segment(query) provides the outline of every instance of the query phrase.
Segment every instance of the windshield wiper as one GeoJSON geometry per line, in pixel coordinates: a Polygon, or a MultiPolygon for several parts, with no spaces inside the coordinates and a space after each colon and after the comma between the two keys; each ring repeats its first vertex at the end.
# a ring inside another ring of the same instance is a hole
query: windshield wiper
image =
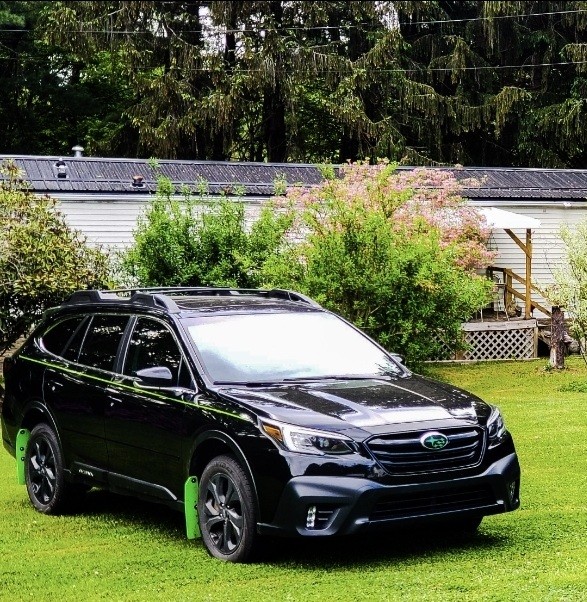
{"type": "Polygon", "coordinates": [[[297,377],[288,377],[281,379],[266,381],[215,381],[214,385],[227,386],[265,387],[276,386],[292,383],[306,383],[330,381],[359,380],[382,380],[389,381],[395,376],[399,376],[399,374],[380,375],[374,374],[346,374],[342,375],[332,375],[297,377]]]}
{"type": "Polygon", "coordinates": [[[388,380],[393,377],[390,375],[383,375],[371,374],[367,375],[363,374],[362,375],[356,374],[348,374],[343,375],[332,375],[318,376],[298,377],[284,378],[282,382],[303,382],[326,381],[330,380],[334,381],[347,380],[388,380]]]}
{"type": "Polygon", "coordinates": [[[213,385],[230,386],[236,386],[259,387],[265,387],[278,385],[284,382],[283,380],[276,380],[272,381],[215,381],[213,385]]]}

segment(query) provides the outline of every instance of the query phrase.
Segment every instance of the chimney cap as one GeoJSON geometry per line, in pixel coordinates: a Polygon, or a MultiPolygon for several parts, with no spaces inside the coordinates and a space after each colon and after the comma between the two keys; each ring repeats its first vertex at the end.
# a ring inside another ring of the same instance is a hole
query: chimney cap
{"type": "Polygon", "coordinates": [[[83,147],[79,145],[74,145],[71,150],[74,152],[74,157],[82,157],[83,155],[84,148],[83,147]]]}
{"type": "Polygon", "coordinates": [[[145,185],[144,181],[144,177],[141,175],[137,174],[132,176],[132,187],[137,188],[143,188],[145,185]]]}

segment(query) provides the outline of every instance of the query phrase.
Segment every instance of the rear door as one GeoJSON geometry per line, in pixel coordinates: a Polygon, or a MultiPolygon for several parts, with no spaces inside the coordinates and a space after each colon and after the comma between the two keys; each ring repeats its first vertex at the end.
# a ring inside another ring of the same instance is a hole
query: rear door
{"type": "MultiPolygon", "coordinates": [[[[111,314],[86,316],[67,342],[59,360],[52,363],[45,373],[44,386],[44,399],[53,410],[61,432],[67,459],[76,463],[104,469],[108,468],[108,457],[105,439],[104,420],[105,410],[109,402],[109,390],[114,377],[114,368],[117,354],[130,316],[111,314]]],[[[59,333],[55,331],[52,338],[57,341],[59,333]]],[[[49,344],[50,330],[44,345],[49,344]]]]}

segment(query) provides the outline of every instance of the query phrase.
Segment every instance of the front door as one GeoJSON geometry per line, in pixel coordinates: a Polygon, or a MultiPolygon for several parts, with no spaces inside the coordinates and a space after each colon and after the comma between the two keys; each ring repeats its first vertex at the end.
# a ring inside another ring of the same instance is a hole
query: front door
{"type": "Polygon", "coordinates": [[[136,487],[141,488],[143,482],[166,488],[178,495],[186,476],[187,468],[182,463],[182,448],[186,435],[186,406],[190,404],[194,392],[192,378],[177,340],[170,328],[165,323],[153,318],[142,317],[136,320],[128,345],[122,369],[122,374],[114,387],[106,413],[106,437],[112,472],[137,480],[136,487]],[[171,371],[172,381],[165,387],[147,386],[136,374],[141,370],[154,367],[166,367],[171,371]]]}

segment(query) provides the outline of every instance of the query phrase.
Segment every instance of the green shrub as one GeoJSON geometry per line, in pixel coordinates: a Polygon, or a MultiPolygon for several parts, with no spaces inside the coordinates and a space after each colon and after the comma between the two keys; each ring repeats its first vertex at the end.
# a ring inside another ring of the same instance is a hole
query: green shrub
{"type": "Polygon", "coordinates": [[[9,162],[0,166],[0,262],[0,352],[10,348],[19,337],[23,335],[40,316],[45,309],[61,302],[75,290],[91,287],[102,287],[108,284],[109,264],[107,256],[98,250],[88,247],[83,236],[68,226],[63,216],[56,208],[56,201],[48,197],[39,198],[32,193],[21,179],[17,167],[9,162]]]}
{"type": "Polygon", "coordinates": [[[271,255],[279,251],[284,242],[284,236],[291,224],[292,218],[289,212],[275,211],[273,206],[263,207],[257,220],[247,229],[245,221],[245,206],[243,202],[225,197],[211,204],[204,196],[191,197],[187,192],[182,200],[173,199],[173,185],[165,178],[160,178],[157,197],[139,221],[134,237],[134,242],[123,258],[123,266],[128,276],[141,286],[204,286],[255,287],[260,286],[264,263],[271,255]]]}
{"type": "Polygon", "coordinates": [[[587,364],[587,224],[587,220],[583,220],[572,228],[567,225],[561,226],[561,238],[564,244],[563,255],[561,263],[553,269],[554,284],[544,289],[543,293],[553,306],[561,306],[568,314],[570,318],[569,324],[571,334],[579,343],[579,348],[583,359],[587,364]]]}

